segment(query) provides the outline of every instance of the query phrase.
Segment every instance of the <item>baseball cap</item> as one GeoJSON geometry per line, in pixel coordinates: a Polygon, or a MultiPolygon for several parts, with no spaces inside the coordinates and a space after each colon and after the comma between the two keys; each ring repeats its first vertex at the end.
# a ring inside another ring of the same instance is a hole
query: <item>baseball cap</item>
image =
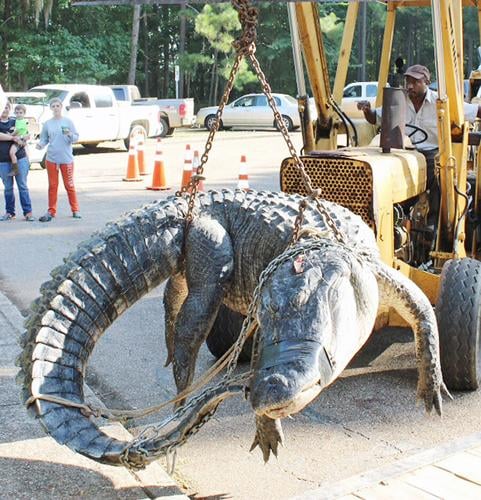
{"type": "Polygon", "coordinates": [[[431,78],[430,70],[429,72],[428,68],[422,65],[417,64],[411,66],[404,72],[404,76],[410,76],[416,79],[421,79],[426,78],[429,82],[431,78]]]}

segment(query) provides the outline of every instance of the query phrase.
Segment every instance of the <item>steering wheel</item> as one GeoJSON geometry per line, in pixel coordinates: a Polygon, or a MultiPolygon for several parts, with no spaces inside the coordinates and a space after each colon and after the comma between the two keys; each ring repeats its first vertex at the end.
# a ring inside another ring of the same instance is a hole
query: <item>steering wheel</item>
{"type": "Polygon", "coordinates": [[[411,124],[405,124],[405,126],[412,129],[412,131],[406,135],[411,139],[413,137],[412,136],[419,132],[423,136],[418,141],[414,141],[410,140],[413,146],[420,144],[426,141],[428,137],[428,136],[427,132],[423,129],[415,125],[411,124]]]}

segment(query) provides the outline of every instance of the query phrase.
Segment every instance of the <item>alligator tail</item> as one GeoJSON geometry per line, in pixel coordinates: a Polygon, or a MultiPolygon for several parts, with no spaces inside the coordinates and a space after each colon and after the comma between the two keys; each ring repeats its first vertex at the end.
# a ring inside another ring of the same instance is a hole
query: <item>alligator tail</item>
{"type": "Polygon", "coordinates": [[[61,398],[80,404],[84,402],[83,384],[87,362],[99,338],[118,316],[144,295],[178,270],[181,253],[186,202],[179,198],[155,203],[125,215],[79,246],[77,250],[65,259],[65,263],[52,271],[52,279],[41,286],[41,297],[32,304],[32,311],[25,324],[26,330],[21,339],[23,350],[16,362],[20,369],[17,380],[22,386],[22,396],[28,408],[39,420],[45,431],[61,444],[102,463],[119,464],[127,443],[105,435],[93,421],[78,408],[66,406],[42,399],[43,395],[61,398]]]}

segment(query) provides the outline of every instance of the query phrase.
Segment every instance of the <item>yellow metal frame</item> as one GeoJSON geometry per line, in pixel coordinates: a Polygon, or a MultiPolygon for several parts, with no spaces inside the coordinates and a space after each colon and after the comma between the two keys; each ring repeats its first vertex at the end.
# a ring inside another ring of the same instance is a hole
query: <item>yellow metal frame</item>
{"type": "MultiPolygon", "coordinates": [[[[481,2],[474,0],[385,0],[386,18],[378,79],[379,89],[376,106],[381,105],[383,89],[387,82],[389,71],[397,9],[407,7],[428,7],[432,9],[439,91],[437,106],[439,141],[439,155],[437,159],[437,166],[442,194],[439,217],[439,227],[434,256],[436,266],[439,270],[448,258],[466,256],[464,244],[465,238],[464,220],[460,220],[466,207],[465,190],[467,173],[468,125],[464,120],[462,25],[463,6],[477,7],[481,40],[481,2]]],[[[349,2],[333,91],[331,95],[317,7],[314,2],[300,2],[295,5],[300,37],[307,69],[321,124],[325,127],[323,135],[316,134],[315,148],[321,150],[332,150],[337,148],[337,133],[340,127],[339,120],[334,110],[332,100],[340,104],[345,83],[359,8],[359,0],[349,2]]],[[[405,274],[420,286],[434,303],[438,294],[439,275],[421,271],[402,262],[394,257],[392,204],[391,189],[392,179],[388,179],[388,168],[385,177],[380,173],[374,181],[378,200],[378,242],[383,259],[405,274]]],[[[477,185],[477,204],[481,196],[481,188],[477,185]]]]}

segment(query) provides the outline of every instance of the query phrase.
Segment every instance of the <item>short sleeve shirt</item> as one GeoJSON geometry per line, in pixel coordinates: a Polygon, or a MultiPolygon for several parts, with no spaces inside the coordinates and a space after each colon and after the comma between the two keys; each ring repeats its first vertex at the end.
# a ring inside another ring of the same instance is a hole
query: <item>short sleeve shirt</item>
{"type": "MultiPolygon", "coordinates": [[[[412,124],[426,131],[428,139],[415,147],[421,151],[433,150],[438,148],[438,136],[437,121],[436,100],[439,98],[437,93],[428,88],[424,101],[420,109],[416,112],[413,104],[406,93],[406,124],[412,124]]],[[[470,122],[474,122],[477,116],[478,108],[477,104],[464,103],[464,109],[465,119],[470,122]]],[[[422,139],[424,136],[421,132],[417,132],[412,135],[411,139],[415,142],[422,139]]],[[[376,121],[380,126],[382,113],[382,108],[376,108],[376,121]]]]}
{"type": "MultiPolygon", "coordinates": [[[[11,162],[9,151],[14,141],[0,141],[0,162],[11,162]]],[[[11,118],[6,122],[0,121],[0,133],[10,133],[15,126],[15,118],[11,118]]],[[[18,160],[19,159],[23,158],[27,155],[24,147],[18,149],[16,155],[18,160]]]]}

